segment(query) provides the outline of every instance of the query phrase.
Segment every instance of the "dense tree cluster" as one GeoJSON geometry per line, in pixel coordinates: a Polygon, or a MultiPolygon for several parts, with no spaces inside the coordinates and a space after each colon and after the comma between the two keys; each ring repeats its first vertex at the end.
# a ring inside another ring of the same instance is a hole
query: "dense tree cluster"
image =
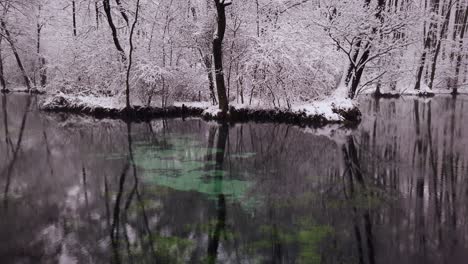
{"type": "Polygon", "coordinates": [[[466,42],[468,0],[351,0],[347,1],[333,0],[190,0],[186,1],[164,0],[64,0],[0,0],[0,84],[3,88],[21,85],[31,89],[44,87],[49,91],[59,90],[68,93],[128,97],[128,106],[135,104],[168,106],[173,101],[211,101],[226,112],[229,103],[260,104],[272,107],[290,107],[294,104],[307,102],[330,93],[340,87],[346,87],[347,95],[352,98],[365,89],[394,90],[398,87],[421,89],[449,88],[455,92],[466,83],[468,54],[466,42]]]}

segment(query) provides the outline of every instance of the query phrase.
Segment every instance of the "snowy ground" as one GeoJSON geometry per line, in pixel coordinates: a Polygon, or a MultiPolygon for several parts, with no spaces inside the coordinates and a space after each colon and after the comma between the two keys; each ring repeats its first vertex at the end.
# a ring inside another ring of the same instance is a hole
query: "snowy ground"
{"type": "MultiPolygon", "coordinates": [[[[437,95],[445,95],[450,94],[454,91],[451,89],[443,89],[439,88],[431,89],[425,84],[421,84],[420,90],[415,90],[413,85],[404,85],[398,86],[395,90],[381,89],[381,93],[385,95],[393,95],[397,96],[398,95],[402,96],[406,95],[410,96],[414,96],[437,95]]],[[[468,95],[468,87],[460,87],[457,92],[462,95],[468,95]]],[[[359,94],[375,94],[375,88],[373,89],[367,89],[359,94]]]]}
{"type": "Polygon", "coordinates": [[[49,107],[54,107],[59,105],[57,104],[61,104],[64,106],[65,102],[67,103],[66,107],[81,107],[91,109],[98,108],[96,107],[112,110],[120,110],[124,108],[124,104],[120,103],[116,97],[100,97],[89,95],[91,96],[74,96],[66,95],[62,93],[58,93],[57,95],[51,96],[46,97],[46,98],[42,104],[42,107],[46,109],[49,107]],[[66,101],[59,101],[63,99],[66,101]]]}
{"type": "MultiPolygon", "coordinates": [[[[266,116],[268,117],[266,121],[289,121],[287,119],[305,121],[318,120],[322,123],[340,123],[346,121],[351,121],[349,113],[356,115],[360,116],[357,103],[345,97],[345,93],[335,92],[332,96],[306,104],[300,104],[294,105],[290,108],[267,108],[256,105],[240,104],[230,104],[230,113],[240,115],[247,120],[251,117],[256,120],[261,119],[266,116]]],[[[116,97],[76,96],[71,96],[61,93],[47,97],[42,104],[41,108],[45,110],[61,111],[69,109],[79,112],[90,113],[95,109],[101,111],[117,112],[123,110],[125,106],[124,102],[116,97]]],[[[184,107],[190,109],[196,109],[203,113],[200,115],[209,119],[216,119],[219,115],[220,111],[217,105],[213,105],[209,102],[174,102],[173,107],[181,109],[184,107]]],[[[152,106],[151,109],[161,109],[152,106]]]]}
{"type": "MultiPolygon", "coordinates": [[[[322,100],[317,100],[309,104],[303,104],[293,105],[289,110],[288,108],[274,109],[280,112],[286,112],[309,118],[322,117],[329,122],[340,122],[345,121],[344,116],[340,115],[338,110],[347,112],[357,108],[358,106],[356,102],[349,99],[327,98],[322,100]]],[[[204,109],[203,116],[210,117],[215,117],[219,115],[220,111],[219,107],[208,102],[199,102],[191,103],[187,102],[183,103],[175,103],[176,106],[182,106],[182,104],[189,107],[202,108],[204,109]]],[[[263,111],[269,111],[273,109],[254,105],[242,104],[234,104],[229,105],[238,111],[244,110],[253,113],[263,111]]]]}
{"type": "MultiPolygon", "coordinates": [[[[352,111],[358,109],[358,104],[354,101],[348,98],[345,89],[337,89],[332,95],[323,99],[319,99],[307,104],[296,104],[291,106],[291,108],[277,108],[273,109],[279,112],[289,113],[304,117],[306,119],[308,118],[313,119],[319,117],[321,117],[329,122],[341,122],[345,121],[345,117],[339,113],[352,111]]],[[[255,103],[251,105],[245,103],[243,104],[232,103],[229,105],[238,111],[246,111],[255,114],[255,112],[267,111],[271,111],[272,109],[264,107],[259,104],[255,103]]],[[[204,108],[203,116],[212,117],[218,116],[220,112],[219,108],[209,103],[184,103],[186,106],[199,107],[204,108]]],[[[182,103],[177,103],[181,105],[182,103]]]]}
{"type": "Polygon", "coordinates": [[[7,91],[9,92],[22,93],[30,93],[28,92],[44,94],[46,92],[44,88],[32,88],[30,92],[25,86],[16,86],[14,87],[8,87],[7,91]]]}

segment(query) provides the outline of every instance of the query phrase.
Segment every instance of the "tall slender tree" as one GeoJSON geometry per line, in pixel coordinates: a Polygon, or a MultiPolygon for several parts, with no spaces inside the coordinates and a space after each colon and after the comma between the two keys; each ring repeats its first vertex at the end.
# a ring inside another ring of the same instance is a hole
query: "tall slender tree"
{"type": "Polygon", "coordinates": [[[130,48],[129,51],[129,56],[127,69],[126,76],[126,106],[127,110],[131,108],[130,99],[130,75],[132,64],[133,54],[134,50],[133,37],[136,26],[138,21],[140,6],[140,0],[137,0],[134,20],[131,29],[129,39],[130,48]]]}
{"type": "Polygon", "coordinates": [[[72,18],[73,32],[73,36],[76,37],[77,35],[77,31],[76,14],[76,1],[74,0],[72,0],[72,18]]]}
{"type": "Polygon", "coordinates": [[[428,86],[431,90],[432,89],[436,71],[437,62],[441,48],[442,41],[445,36],[446,36],[452,8],[454,5],[456,1],[450,0],[446,8],[444,9],[447,9],[444,20],[443,20],[441,29],[439,33],[439,35],[436,41],[435,48],[431,65],[431,72],[429,81],[428,86]]]}
{"type": "Polygon", "coordinates": [[[119,9],[120,12],[122,17],[125,21],[128,27],[129,25],[129,19],[126,13],[124,8],[123,8],[121,0],[115,0],[117,5],[118,5],[119,9]]]}
{"type": "Polygon", "coordinates": [[[3,62],[2,51],[2,42],[3,38],[1,33],[0,36],[0,81],[1,91],[6,91],[6,82],[4,76],[3,62]]]}
{"type": "Polygon", "coordinates": [[[226,27],[226,15],[225,8],[233,3],[229,0],[214,0],[217,12],[217,24],[215,33],[213,39],[213,55],[214,59],[215,75],[216,85],[218,97],[219,107],[223,115],[226,115],[228,111],[228,100],[226,92],[226,88],[225,84],[223,68],[223,40],[225,35],[226,27]]]}
{"type": "Polygon", "coordinates": [[[115,25],[113,20],[111,7],[110,2],[110,0],[103,0],[103,6],[106,16],[109,26],[111,29],[113,41],[115,46],[121,57],[122,61],[126,61],[127,59],[124,51],[120,43],[118,36],[117,29],[115,25]]]}
{"type": "Polygon", "coordinates": [[[466,48],[464,44],[464,40],[467,29],[468,19],[468,5],[465,7],[462,25],[460,32],[459,41],[459,49],[456,62],[455,75],[455,83],[452,92],[453,95],[456,95],[458,92],[458,85],[463,82],[460,79],[460,72],[462,64],[463,57],[463,53],[466,48]]]}
{"type": "Polygon", "coordinates": [[[27,88],[28,92],[31,91],[32,86],[31,83],[30,79],[27,74],[20,57],[14,41],[10,32],[3,18],[0,18],[0,25],[2,30],[5,34],[5,38],[8,43],[9,43],[14,55],[16,61],[21,72],[23,76],[24,81],[27,88]]]}

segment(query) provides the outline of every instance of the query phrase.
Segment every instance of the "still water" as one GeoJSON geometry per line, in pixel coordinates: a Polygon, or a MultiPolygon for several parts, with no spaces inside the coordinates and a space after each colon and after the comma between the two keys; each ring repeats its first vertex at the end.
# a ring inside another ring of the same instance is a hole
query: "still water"
{"type": "Polygon", "coordinates": [[[186,120],[176,119],[127,124],[121,121],[92,119],[62,114],[45,114],[37,110],[38,98],[21,95],[1,96],[0,167],[0,263],[370,263],[424,264],[429,263],[468,263],[468,114],[468,98],[453,99],[441,97],[428,100],[405,99],[376,101],[369,98],[360,98],[364,122],[355,130],[318,130],[280,124],[239,124],[232,126],[209,123],[196,119],[186,120]]]}

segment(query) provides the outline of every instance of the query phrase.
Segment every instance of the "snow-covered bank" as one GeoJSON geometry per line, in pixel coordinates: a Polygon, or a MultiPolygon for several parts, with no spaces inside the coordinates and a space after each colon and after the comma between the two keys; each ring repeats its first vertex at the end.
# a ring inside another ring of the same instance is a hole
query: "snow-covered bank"
{"type": "Polygon", "coordinates": [[[25,87],[19,86],[17,87],[12,87],[5,89],[0,89],[0,93],[21,93],[38,94],[45,94],[46,92],[44,88],[33,88],[29,90],[25,87]]]}
{"type": "Polygon", "coordinates": [[[296,105],[289,108],[265,108],[257,106],[234,104],[230,106],[227,117],[221,117],[218,106],[214,106],[208,102],[177,102],[173,105],[165,108],[155,107],[134,106],[130,111],[124,108],[124,104],[120,102],[114,97],[74,96],[70,96],[62,94],[58,94],[47,98],[41,105],[41,110],[52,112],[63,112],[90,115],[100,118],[130,118],[138,120],[146,120],[154,118],[167,117],[178,117],[199,116],[209,120],[217,120],[224,118],[231,122],[244,122],[248,121],[292,123],[316,126],[316,127],[334,123],[352,124],[356,124],[360,122],[361,114],[357,105],[353,100],[341,98],[334,96],[324,99],[315,101],[306,105],[296,105]]]}
{"type": "MultiPolygon", "coordinates": [[[[439,88],[431,89],[426,85],[422,85],[421,89],[417,90],[413,88],[403,88],[392,90],[384,90],[377,93],[375,89],[370,89],[366,91],[360,94],[372,95],[379,98],[397,98],[403,96],[432,97],[438,95],[453,95],[453,89],[441,89],[439,88]]],[[[457,95],[468,95],[468,88],[465,87],[457,89],[457,95]]]]}
{"type": "Polygon", "coordinates": [[[137,120],[148,120],[161,117],[178,117],[199,116],[203,113],[203,108],[192,107],[184,105],[180,107],[176,106],[171,106],[164,108],[155,107],[133,106],[131,110],[125,109],[124,105],[115,97],[78,96],[70,96],[62,94],[58,94],[47,98],[41,103],[40,108],[42,111],[61,113],[69,113],[87,115],[93,116],[99,118],[126,119],[137,120]]]}
{"type": "MultiPolygon", "coordinates": [[[[338,88],[329,96],[322,99],[316,100],[307,104],[301,104],[293,105],[288,108],[267,108],[255,104],[251,105],[247,104],[232,104],[229,110],[229,119],[233,121],[240,122],[246,121],[296,123],[311,125],[318,127],[328,124],[340,123],[349,124],[356,124],[360,122],[361,117],[361,113],[356,102],[347,97],[346,88],[338,88]]],[[[210,119],[215,119],[220,115],[220,111],[217,106],[211,106],[203,111],[203,117],[210,119]]]]}

